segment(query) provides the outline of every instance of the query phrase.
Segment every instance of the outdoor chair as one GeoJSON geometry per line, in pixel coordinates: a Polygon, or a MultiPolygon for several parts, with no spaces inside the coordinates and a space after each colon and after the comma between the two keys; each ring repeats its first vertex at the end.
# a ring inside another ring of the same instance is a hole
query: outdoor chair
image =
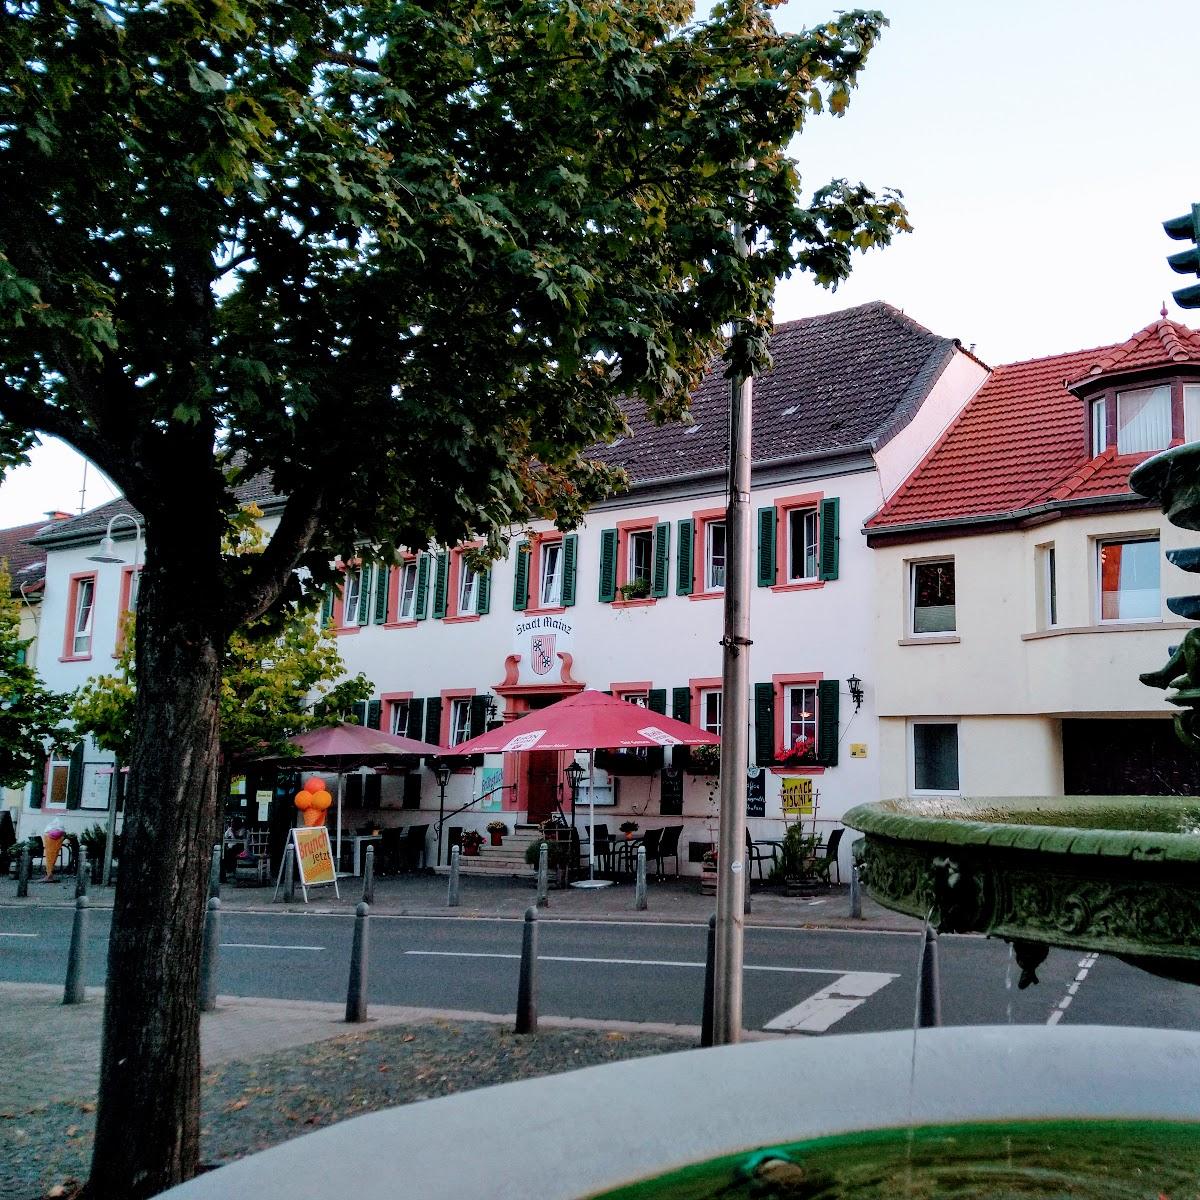
{"type": "Polygon", "coordinates": [[[679,876],[679,860],[678,851],[680,838],[685,826],[679,825],[667,827],[663,829],[656,856],[656,872],[659,879],[663,878],[664,874],[663,861],[667,858],[675,858],[675,877],[679,876]]]}
{"type": "Polygon", "coordinates": [[[401,848],[401,869],[415,872],[425,865],[426,857],[426,841],[429,828],[428,824],[407,826],[401,848]]]}
{"type": "Polygon", "coordinates": [[[827,880],[830,871],[836,872],[837,881],[840,885],[840,867],[838,857],[839,844],[844,832],[844,827],[838,827],[831,832],[827,842],[822,846],[823,856],[827,863],[825,873],[827,880]]]}
{"type": "Polygon", "coordinates": [[[647,830],[641,839],[632,843],[629,848],[629,868],[631,872],[636,871],[636,860],[637,848],[640,844],[645,850],[646,864],[657,863],[663,830],[659,828],[652,828],[647,830]]]}
{"type": "Polygon", "coordinates": [[[746,852],[748,864],[748,878],[752,875],[754,864],[758,864],[760,882],[764,881],[763,862],[770,862],[773,869],[777,863],[778,848],[774,842],[756,842],[752,840],[749,829],[746,829],[745,836],[746,852]]]}
{"type": "Polygon", "coordinates": [[[402,858],[402,848],[404,832],[401,828],[384,828],[381,832],[376,868],[379,874],[395,874],[400,871],[402,858]]]}
{"type": "MultiPolygon", "coordinates": [[[[594,852],[596,868],[602,872],[611,873],[613,866],[613,857],[614,847],[613,840],[610,835],[607,823],[597,823],[594,827],[594,852]]],[[[589,826],[585,826],[581,841],[584,846],[589,845],[589,826]]]]}

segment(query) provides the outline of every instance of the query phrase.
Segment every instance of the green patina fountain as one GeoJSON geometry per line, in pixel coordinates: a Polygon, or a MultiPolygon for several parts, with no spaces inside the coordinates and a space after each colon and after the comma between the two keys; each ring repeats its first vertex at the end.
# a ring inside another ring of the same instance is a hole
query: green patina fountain
{"type": "MultiPolygon", "coordinates": [[[[865,834],[857,849],[870,893],[883,905],[929,919],[940,932],[983,932],[1012,942],[1022,972],[1020,987],[1036,981],[1036,969],[1052,945],[1110,953],[1156,974],[1200,984],[1200,799],[1190,797],[1066,796],[975,799],[893,800],[859,806],[846,813],[845,824],[865,834]]],[[[1131,474],[1131,488],[1159,503],[1170,522],[1184,529],[1200,529],[1200,443],[1189,443],[1150,458],[1131,474]]],[[[1167,700],[1181,709],[1174,720],[1184,743],[1200,751],[1200,630],[1189,630],[1162,669],[1141,675],[1143,684],[1168,689],[1167,700]]],[[[1169,610],[1184,619],[1200,620],[1200,595],[1168,598],[1169,610]]],[[[1167,560],[1184,571],[1200,573],[1200,548],[1168,550],[1167,560]]]]}

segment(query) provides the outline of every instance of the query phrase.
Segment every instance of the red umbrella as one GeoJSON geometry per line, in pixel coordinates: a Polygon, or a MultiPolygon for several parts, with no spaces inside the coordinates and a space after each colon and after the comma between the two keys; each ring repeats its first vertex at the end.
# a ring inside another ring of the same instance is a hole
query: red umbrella
{"type": "Polygon", "coordinates": [[[719,738],[710,732],[597,691],[583,691],[453,747],[444,753],[456,755],[542,750],[583,750],[682,745],[719,745],[719,738]]]}
{"type": "MultiPolygon", "coordinates": [[[[719,738],[710,732],[597,691],[583,691],[525,716],[518,720],[454,746],[448,753],[453,755],[541,750],[591,750],[591,768],[594,776],[594,750],[677,745],[719,745],[719,738]]],[[[594,878],[595,846],[594,779],[589,790],[590,826],[589,879],[572,885],[578,887],[601,887],[609,883],[594,878]]]]}

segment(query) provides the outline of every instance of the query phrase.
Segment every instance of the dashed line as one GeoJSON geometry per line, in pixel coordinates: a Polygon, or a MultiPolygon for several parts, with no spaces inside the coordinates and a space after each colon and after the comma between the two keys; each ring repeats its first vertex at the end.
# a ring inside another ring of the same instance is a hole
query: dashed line
{"type": "Polygon", "coordinates": [[[1098,953],[1092,953],[1081,959],[1078,964],[1078,969],[1073,980],[1067,987],[1066,992],[1048,1018],[1046,1024],[1055,1025],[1060,1022],[1078,992],[1081,985],[1086,979],[1090,971],[1095,965],[1098,959],[1098,953]]]}

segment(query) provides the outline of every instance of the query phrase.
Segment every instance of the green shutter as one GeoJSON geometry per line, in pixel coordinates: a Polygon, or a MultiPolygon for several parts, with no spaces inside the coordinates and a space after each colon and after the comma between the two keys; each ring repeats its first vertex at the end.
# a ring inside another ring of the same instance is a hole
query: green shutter
{"type": "Polygon", "coordinates": [[[820,506],[820,564],[819,571],[821,580],[834,580],[838,579],[840,533],[839,532],[839,498],[823,499],[820,506]]]}
{"type": "Polygon", "coordinates": [[[477,585],[477,598],[476,611],[478,615],[486,615],[490,610],[490,593],[492,573],[492,568],[489,566],[479,573],[477,585]]]}
{"type": "Polygon", "coordinates": [[[520,612],[525,610],[528,606],[529,590],[529,574],[530,554],[528,542],[523,540],[515,544],[516,553],[514,575],[513,610],[520,612]]]}
{"type": "Polygon", "coordinates": [[[323,590],[323,595],[321,613],[321,626],[323,628],[329,625],[333,618],[335,592],[333,586],[328,586],[323,590]]]}
{"type": "Polygon", "coordinates": [[[31,780],[29,806],[32,810],[42,808],[45,791],[48,758],[43,755],[38,757],[31,780]]]}
{"type": "Polygon", "coordinates": [[[770,587],[776,583],[776,509],[772,506],[760,508],[758,512],[758,577],[757,582],[759,587],[770,587]]]}
{"type": "Polygon", "coordinates": [[[563,536],[562,549],[562,576],[561,603],[564,608],[574,606],[576,599],[576,579],[578,555],[577,550],[578,538],[576,534],[567,534],[563,536]]]}
{"type": "Polygon", "coordinates": [[[692,518],[678,521],[677,580],[677,595],[690,595],[694,589],[694,553],[695,523],[692,518]]]}
{"type": "Polygon", "coordinates": [[[817,686],[818,721],[817,752],[818,763],[832,768],[837,765],[838,759],[840,692],[840,680],[821,680],[817,686]]]}
{"type": "Polygon", "coordinates": [[[691,689],[687,687],[677,687],[672,689],[672,716],[678,720],[690,723],[691,719],[691,689]]]}
{"type": "Polygon", "coordinates": [[[487,712],[489,697],[485,694],[471,697],[469,736],[473,738],[487,731],[487,712]]]}
{"type": "Polygon", "coordinates": [[[363,626],[369,623],[370,615],[371,587],[373,576],[373,568],[369,564],[361,568],[358,604],[358,625],[363,626]]]}
{"type": "Polygon", "coordinates": [[[81,740],[75,747],[70,757],[68,781],[66,796],[66,809],[71,810],[80,809],[83,780],[84,754],[84,744],[81,740]]]}
{"type": "Polygon", "coordinates": [[[424,620],[427,614],[428,580],[430,556],[426,553],[420,553],[417,559],[417,579],[414,600],[414,620],[424,620]]]}
{"type": "Polygon", "coordinates": [[[373,619],[375,624],[384,624],[387,619],[388,600],[391,575],[393,568],[380,564],[375,567],[375,598],[373,619]]]}
{"type": "Polygon", "coordinates": [[[616,596],[616,563],[618,548],[618,530],[613,528],[602,530],[601,535],[600,566],[599,571],[599,602],[606,603],[614,601],[616,596]]]}
{"type": "Polygon", "coordinates": [[[414,698],[409,700],[405,735],[416,740],[424,740],[424,723],[425,703],[423,699],[414,698]]]}
{"type": "Polygon", "coordinates": [[[358,725],[365,727],[367,725],[368,709],[367,701],[360,701],[354,703],[351,707],[351,714],[358,725]]]}
{"type": "Polygon", "coordinates": [[[440,697],[430,697],[424,701],[425,713],[425,725],[424,740],[435,745],[440,744],[441,736],[441,719],[442,701],[440,697]]]}
{"type": "Polygon", "coordinates": [[[755,764],[761,767],[772,766],[775,761],[775,709],[774,686],[770,683],[757,683],[754,687],[755,755],[755,764]]]}
{"type": "Polygon", "coordinates": [[[381,729],[382,707],[382,700],[374,699],[367,704],[365,725],[372,729],[381,729]]]}
{"type": "Polygon", "coordinates": [[[657,714],[666,715],[667,709],[667,704],[666,689],[658,688],[660,689],[649,689],[647,696],[647,706],[649,710],[657,714]]]}
{"type": "Polygon", "coordinates": [[[447,594],[449,570],[449,552],[444,551],[436,554],[436,565],[435,580],[433,588],[432,609],[431,614],[433,618],[445,618],[447,610],[447,594]]]}
{"type": "Polygon", "coordinates": [[[669,522],[661,522],[656,525],[654,532],[654,555],[651,593],[656,599],[668,596],[669,555],[671,526],[669,522]]]}

